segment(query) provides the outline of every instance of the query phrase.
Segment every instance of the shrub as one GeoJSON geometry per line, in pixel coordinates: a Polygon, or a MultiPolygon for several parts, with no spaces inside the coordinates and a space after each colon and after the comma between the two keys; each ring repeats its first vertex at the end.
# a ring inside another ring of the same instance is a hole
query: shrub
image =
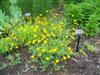
{"type": "Polygon", "coordinates": [[[70,3],[65,5],[65,16],[67,19],[69,27],[70,26],[76,26],[76,27],[84,29],[85,33],[86,31],[86,35],[89,34],[87,35],[92,36],[98,33],[99,19],[100,14],[99,12],[98,14],[99,10],[100,7],[98,3],[100,3],[100,1],[95,0],[97,1],[92,0],[90,1],[91,0],[86,0],[80,3],[74,4],[75,3],[70,3]],[[78,23],[75,22],[76,20],[77,22],[78,23]],[[90,31],[93,30],[92,32],[90,31]],[[93,26],[94,25],[96,26],[93,26]]]}

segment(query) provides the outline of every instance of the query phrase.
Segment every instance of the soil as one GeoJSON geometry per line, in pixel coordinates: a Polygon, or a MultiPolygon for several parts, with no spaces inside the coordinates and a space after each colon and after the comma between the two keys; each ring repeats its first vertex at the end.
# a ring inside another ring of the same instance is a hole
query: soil
{"type": "MultiPolygon", "coordinates": [[[[85,57],[88,57],[84,59],[84,55],[83,57],[81,54],[76,57],[73,58],[77,60],[78,61],[73,61],[69,62],[65,61],[67,62],[65,69],[61,71],[54,71],[54,72],[50,74],[49,72],[33,72],[30,68],[30,67],[27,63],[28,59],[29,60],[28,56],[29,58],[29,54],[26,53],[28,52],[24,49],[20,51],[22,52],[20,52],[22,57],[21,58],[23,59],[21,64],[11,67],[9,67],[0,71],[0,75],[100,75],[100,37],[94,37],[90,39],[85,40],[91,42],[93,44],[97,47],[95,52],[87,52],[87,56],[85,57]]],[[[0,61],[2,61],[1,58],[0,61]]]]}

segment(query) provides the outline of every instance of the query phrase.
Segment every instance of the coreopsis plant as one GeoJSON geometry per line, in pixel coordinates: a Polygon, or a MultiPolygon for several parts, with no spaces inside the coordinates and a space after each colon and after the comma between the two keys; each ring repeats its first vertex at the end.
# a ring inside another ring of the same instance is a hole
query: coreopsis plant
{"type": "Polygon", "coordinates": [[[34,23],[30,23],[30,22],[24,25],[20,25],[16,26],[12,29],[11,28],[9,37],[1,39],[0,40],[0,52],[1,54],[8,51],[12,51],[16,48],[18,48],[22,46],[27,46],[28,48],[28,52],[31,54],[29,62],[33,65],[31,66],[35,66],[35,70],[37,66],[37,68],[42,70],[43,71],[48,70],[49,66],[51,65],[55,70],[58,69],[58,65],[60,69],[61,67],[62,69],[61,65],[62,66],[65,64],[60,65],[60,63],[62,63],[66,61],[67,59],[71,59],[72,54],[73,56],[73,51],[74,49],[70,46],[67,45],[70,43],[71,43],[71,41],[75,40],[75,32],[71,33],[71,32],[76,29],[70,29],[66,28],[66,27],[65,23],[61,20],[57,20],[57,18],[55,18],[54,22],[49,19],[45,17],[41,18],[43,17],[36,17],[35,21],[34,23]]]}

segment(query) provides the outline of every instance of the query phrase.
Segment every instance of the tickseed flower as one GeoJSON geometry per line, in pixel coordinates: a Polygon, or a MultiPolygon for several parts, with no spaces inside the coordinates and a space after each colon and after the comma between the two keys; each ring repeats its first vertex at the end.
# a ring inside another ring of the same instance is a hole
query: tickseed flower
{"type": "Polygon", "coordinates": [[[16,44],[15,48],[17,49],[18,47],[16,44]]]}
{"type": "Polygon", "coordinates": [[[49,51],[50,52],[55,53],[57,50],[57,48],[54,48],[49,51]]]}
{"type": "Polygon", "coordinates": [[[51,33],[51,36],[55,37],[56,35],[53,33],[51,33]]]}
{"type": "Polygon", "coordinates": [[[32,43],[29,41],[25,44],[30,45],[32,43]]]}
{"type": "Polygon", "coordinates": [[[62,22],[61,20],[61,24],[65,24],[62,22]]]}
{"type": "Polygon", "coordinates": [[[46,52],[46,49],[43,49],[42,51],[43,53],[46,52]]]}
{"type": "Polygon", "coordinates": [[[36,33],[35,35],[34,33],[34,37],[37,37],[36,33]]]}
{"type": "Polygon", "coordinates": [[[75,37],[74,36],[70,37],[73,39],[71,40],[75,40],[75,37]]]}
{"type": "Polygon", "coordinates": [[[47,40],[44,40],[44,44],[47,44],[47,40]]]}
{"type": "Polygon", "coordinates": [[[72,55],[73,53],[73,51],[70,51],[69,54],[72,55]]]}
{"type": "Polygon", "coordinates": [[[48,57],[46,57],[45,60],[48,61],[51,59],[48,57]]]}
{"type": "Polygon", "coordinates": [[[36,48],[36,50],[40,50],[40,48],[36,48]]]}
{"type": "Polygon", "coordinates": [[[67,55],[67,58],[70,59],[71,58],[70,55],[67,55]]]}
{"type": "Polygon", "coordinates": [[[10,38],[11,37],[7,37],[6,40],[9,40],[10,38]]]}
{"type": "Polygon", "coordinates": [[[68,58],[65,56],[63,56],[63,60],[66,60],[68,58]]]}
{"type": "Polygon", "coordinates": [[[55,63],[59,63],[59,60],[57,59],[56,58],[55,63]]]}
{"type": "Polygon", "coordinates": [[[23,31],[27,31],[25,27],[23,30],[23,31]]]}
{"type": "Polygon", "coordinates": [[[41,43],[41,40],[38,40],[38,43],[41,43]]]}
{"type": "Polygon", "coordinates": [[[15,36],[12,38],[17,39],[15,36]]]}
{"type": "Polygon", "coordinates": [[[20,31],[21,31],[21,28],[17,29],[20,31]]]}
{"type": "Polygon", "coordinates": [[[44,33],[47,33],[47,30],[45,29],[43,29],[44,33]]]}
{"type": "Polygon", "coordinates": [[[32,55],[31,58],[34,58],[36,56],[32,55]]]}
{"type": "Polygon", "coordinates": [[[71,29],[75,31],[76,29],[75,28],[71,29]]]}
{"type": "Polygon", "coordinates": [[[33,45],[35,42],[35,40],[33,40],[32,43],[33,45]]]}
{"type": "Polygon", "coordinates": [[[45,34],[49,37],[51,35],[49,34],[45,34]]]}
{"type": "Polygon", "coordinates": [[[35,27],[32,26],[29,28],[33,29],[35,27]]]}
{"type": "Polygon", "coordinates": [[[36,27],[34,30],[33,28],[33,32],[36,32],[37,31],[36,27]]]}
{"type": "Polygon", "coordinates": [[[68,51],[71,51],[73,49],[70,47],[68,47],[68,51]]]}

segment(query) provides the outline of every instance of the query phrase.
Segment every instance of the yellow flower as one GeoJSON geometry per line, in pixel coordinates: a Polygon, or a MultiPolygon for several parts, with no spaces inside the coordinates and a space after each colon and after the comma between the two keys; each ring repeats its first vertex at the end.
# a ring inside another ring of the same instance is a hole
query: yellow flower
{"type": "Polygon", "coordinates": [[[68,47],[68,51],[71,51],[73,49],[70,47],[68,47]]]}
{"type": "Polygon", "coordinates": [[[75,32],[73,32],[72,35],[75,35],[75,32]]]}
{"type": "Polygon", "coordinates": [[[23,30],[23,31],[27,31],[25,27],[23,30]]]}
{"type": "Polygon", "coordinates": [[[44,27],[44,31],[43,29],[44,33],[47,33],[47,31],[44,27]]]}
{"type": "Polygon", "coordinates": [[[65,56],[63,56],[63,59],[66,60],[68,58],[65,56]]]}
{"type": "Polygon", "coordinates": [[[29,41],[25,44],[30,45],[32,43],[29,41]]]}
{"type": "Polygon", "coordinates": [[[34,58],[36,56],[32,55],[31,58],[34,58]]]}
{"type": "Polygon", "coordinates": [[[73,53],[73,51],[70,51],[69,54],[72,55],[73,53]]]}
{"type": "Polygon", "coordinates": [[[20,31],[21,31],[21,28],[17,29],[20,31]]]}
{"type": "Polygon", "coordinates": [[[41,40],[38,40],[38,43],[41,43],[41,40]]]}
{"type": "Polygon", "coordinates": [[[57,48],[54,48],[50,50],[50,52],[55,53],[57,50],[57,48]]]}
{"type": "Polygon", "coordinates": [[[71,58],[70,55],[67,55],[67,58],[70,59],[71,58]]]}
{"type": "Polygon", "coordinates": [[[53,33],[51,33],[51,36],[55,37],[56,35],[53,33]]]}
{"type": "Polygon", "coordinates": [[[47,44],[47,40],[44,40],[44,44],[47,44]]]}
{"type": "Polygon", "coordinates": [[[43,53],[46,52],[46,49],[43,49],[42,51],[43,53]]]}
{"type": "Polygon", "coordinates": [[[71,29],[75,31],[76,29],[75,28],[71,29]]]}
{"type": "Polygon", "coordinates": [[[33,31],[34,32],[38,31],[37,30],[36,27],[33,31]]]}
{"type": "Polygon", "coordinates": [[[32,43],[33,45],[35,42],[35,40],[33,40],[32,43]]]}
{"type": "Polygon", "coordinates": [[[18,47],[16,44],[15,48],[17,49],[18,47]]]}
{"type": "Polygon", "coordinates": [[[48,57],[47,56],[45,60],[48,61],[51,59],[48,57]]]}
{"type": "Polygon", "coordinates": [[[53,27],[53,30],[57,29],[55,28],[57,27],[53,27]]]}
{"type": "Polygon", "coordinates": [[[46,35],[49,37],[51,35],[47,33],[46,35]]]}
{"type": "Polygon", "coordinates": [[[33,29],[35,27],[32,26],[29,28],[33,29]]]}
{"type": "Polygon", "coordinates": [[[35,35],[34,33],[34,37],[37,37],[36,33],[35,35]]]}
{"type": "Polygon", "coordinates": [[[57,58],[55,62],[58,63],[59,63],[59,60],[57,58]]]}
{"type": "Polygon", "coordinates": [[[72,38],[71,36],[72,40],[75,40],[75,37],[72,36],[72,38]]]}
{"type": "Polygon", "coordinates": [[[36,50],[40,50],[40,48],[36,48],[36,50]]]}
{"type": "Polygon", "coordinates": [[[17,39],[15,36],[12,38],[17,39]]]}

